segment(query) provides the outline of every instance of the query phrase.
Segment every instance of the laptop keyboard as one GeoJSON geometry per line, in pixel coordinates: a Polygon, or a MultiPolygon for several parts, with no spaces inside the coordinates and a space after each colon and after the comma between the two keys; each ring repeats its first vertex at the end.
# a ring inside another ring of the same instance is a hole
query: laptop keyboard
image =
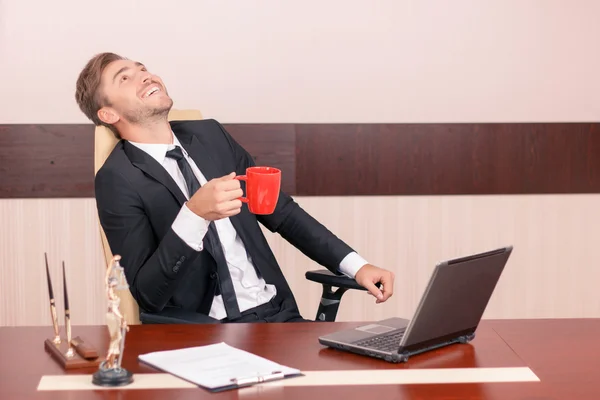
{"type": "Polygon", "coordinates": [[[363,347],[377,350],[387,352],[392,352],[398,350],[401,338],[402,338],[405,332],[405,328],[403,328],[386,334],[362,340],[354,343],[355,345],[363,347]]]}

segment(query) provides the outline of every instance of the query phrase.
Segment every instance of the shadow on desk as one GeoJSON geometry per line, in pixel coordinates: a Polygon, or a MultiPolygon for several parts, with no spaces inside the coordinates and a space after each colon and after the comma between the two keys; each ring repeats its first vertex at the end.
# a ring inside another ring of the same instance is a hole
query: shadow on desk
{"type": "MultiPolygon", "coordinates": [[[[377,360],[386,366],[394,365],[395,368],[404,369],[445,368],[474,368],[484,366],[477,359],[475,346],[468,344],[456,344],[458,345],[449,346],[445,349],[440,349],[418,355],[412,357],[408,363],[404,363],[392,364],[382,360],[377,360]]],[[[343,359],[346,364],[355,364],[357,368],[364,367],[365,358],[369,357],[356,354],[331,348],[325,348],[320,350],[318,355],[319,359],[330,361],[343,359]]]]}

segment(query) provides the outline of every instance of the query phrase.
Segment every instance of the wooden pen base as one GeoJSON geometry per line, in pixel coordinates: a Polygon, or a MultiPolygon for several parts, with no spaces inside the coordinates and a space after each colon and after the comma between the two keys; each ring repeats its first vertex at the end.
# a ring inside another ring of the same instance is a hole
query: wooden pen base
{"type": "Polygon", "coordinates": [[[54,344],[51,339],[46,339],[44,345],[46,351],[50,353],[55,360],[65,369],[72,369],[81,368],[96,367],[100,365],[101,361],[99,358],[93,359],[85,359],[75,352],[73,348],[73,356],[69,358],[66,355],[68,348],[67,340],[63,340],[59,345],[54,344]]]}

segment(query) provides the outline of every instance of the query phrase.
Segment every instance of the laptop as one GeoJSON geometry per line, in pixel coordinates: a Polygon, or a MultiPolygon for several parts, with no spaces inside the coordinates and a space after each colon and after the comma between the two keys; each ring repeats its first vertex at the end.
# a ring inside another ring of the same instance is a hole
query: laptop
{"type": "Polygon", "coordinates": [[[408,361],[409,357],[438,348],[459,343],[469,343],[475,336],[475,332],[507,262],[512,252],[513,246],[508,246],[499,249],[442,262],[437,264],[415,312],[412,319],[392,318],[346,330],[336,332],[319,337],[319,341],[322,345],[341,350],[378,358],[395,363],[408,361]]]}

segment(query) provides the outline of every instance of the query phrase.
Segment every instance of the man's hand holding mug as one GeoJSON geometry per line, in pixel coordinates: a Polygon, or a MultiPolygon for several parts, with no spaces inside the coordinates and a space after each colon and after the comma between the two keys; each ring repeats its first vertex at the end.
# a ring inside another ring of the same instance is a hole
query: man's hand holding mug
{"type": "Polygon", "coordinates": [[[190,199],[187,203],[188,208],[194,213],[207,220],[216,220],[233,216],[239,214],[243,203],[247,203],[250,212],[263,215],[271,214],[275,209],[278,200],[281,182],[281,172],[278,168],[266,167],[251,167],[246,170],[246,175],[236,176],[235,172],[219,178],[212,179],[200,188],[190,199]],[[243,179],[246,183],[246,197],[242,197],[243,193],[240,183],[243,179]]]}

